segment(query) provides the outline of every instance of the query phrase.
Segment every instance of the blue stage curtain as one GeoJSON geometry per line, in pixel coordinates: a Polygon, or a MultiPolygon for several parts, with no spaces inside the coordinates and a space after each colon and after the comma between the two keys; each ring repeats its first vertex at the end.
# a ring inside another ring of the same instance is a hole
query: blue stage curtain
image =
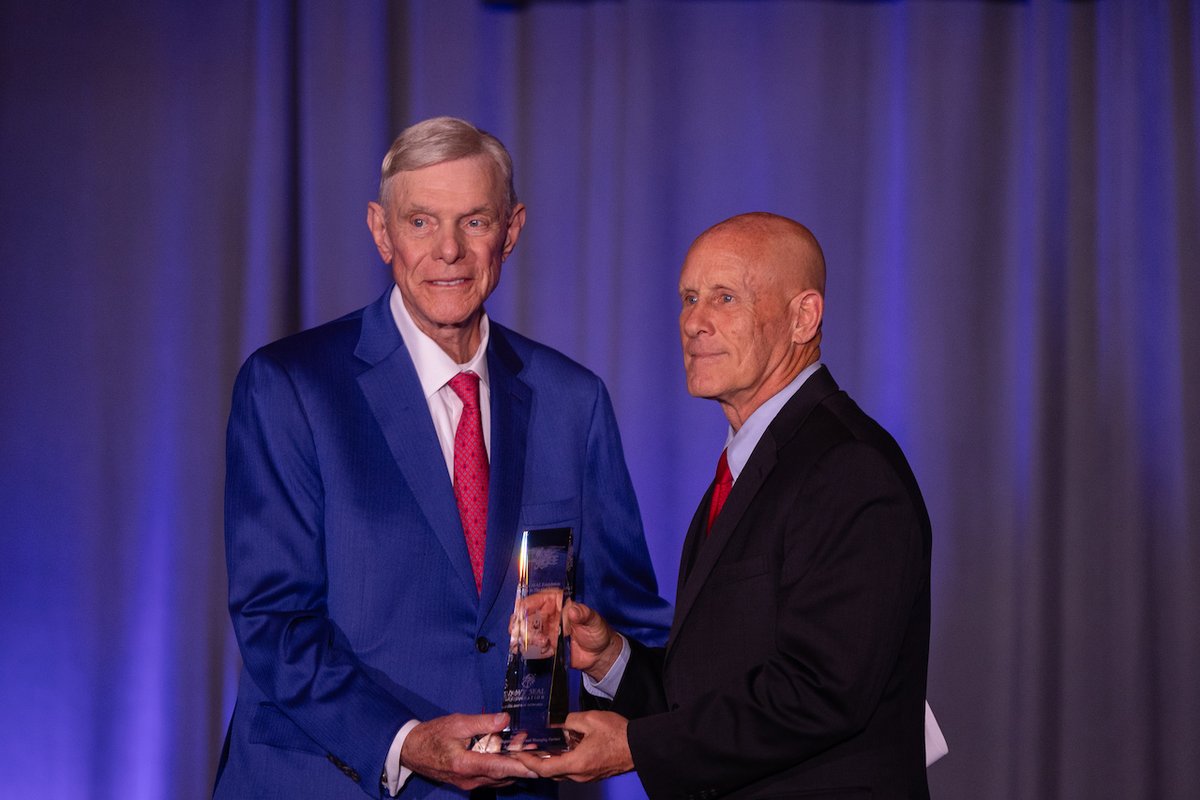
{"type": "MultiPolygon", "coordinates": [[[[592,366],[611,386],[661,585],[671,593],[683,531],[709,479],[725,428],[716,405],[686,396],[678,347],[676,277],[687,244],[706,226],[740,211],[768,209],[806,222],[824,245],[830,269],[823,359],[860,404],[893,431],[909,455],[929,502],[935,529],[933,636],[929,693],[952,752],[929,771],[935,796],[976,800],[1134,798],[1182,800],[1200,796],[1200,250],[1200,10],[1196,2],[837,2],[833,0],[532,2],[74,2],[5,2],[0,7],[0,786],[3,797],[207,798],[232,698],[238,657],[226,615],[221,519],[224,423],[236,367],[259,344],[366,304],[388,283],[363,221],[387,144],[405,124],[436,114],[461,115],[498,134],[511,148],[529,223],[489,309],[494,317],[592,366]]],[[[622,777],[599,791],[619,800],[641,796],[636,778],[622,777]]]]}

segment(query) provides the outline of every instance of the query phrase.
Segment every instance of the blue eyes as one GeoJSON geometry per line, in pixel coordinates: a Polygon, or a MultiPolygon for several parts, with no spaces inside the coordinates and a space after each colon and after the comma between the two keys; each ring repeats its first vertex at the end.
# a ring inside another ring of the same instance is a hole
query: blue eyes
{"type": "MultiPolygon", "coordinates": [[[[732,294],[724,293],[716,296],[716,300],[721,304],[730,304],[734,302],[736,298],[732,294]]],[[[699,303],[699,298],[695,295],[685,295],[682,299],[683,306],[693,306],[699,303]]]]}
{"type": "MultiPolygon", "coordinates": [[[[464,227],[470,230],[477,231],[485,230],[489,228],[489,221],[485,218],[472,218],[465,221],[464,227]]],[[[414,217],[409,220],[409,224],[416,229],[426,229],[432,227],[432,221],[425,217],[414,217]]]]}

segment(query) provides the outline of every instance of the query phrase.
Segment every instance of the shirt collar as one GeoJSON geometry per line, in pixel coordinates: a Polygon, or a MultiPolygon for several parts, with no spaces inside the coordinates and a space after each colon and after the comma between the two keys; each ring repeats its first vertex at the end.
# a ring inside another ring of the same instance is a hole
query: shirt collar
{"type": "Polygon", "coordinates": [[[750,456],[768,427],[785,404],[807,380],[813,374],[820,368],[821,363],[817,361],[805,368],[786,386],[767,400],[748,417],[738,431],[734,432],[731,426],[728,430],[725,448],[730,471],[735,481],[746,464],[750,456]]]}
{"type": "Polygon", "coordinates": [[[480,313],[480,343],[472,358],[464,364],[458,364],[430,337],[417,327],[404,303],[398,288],[393,286],[389,300],[390,308],[396,325],[409,351],[425,396],[428,400],[441,389],[459,372],[471,371],[478,375],[484,387],[489,387],[486,354],[490,336],[490,325],[486,312],[480,313]]]}

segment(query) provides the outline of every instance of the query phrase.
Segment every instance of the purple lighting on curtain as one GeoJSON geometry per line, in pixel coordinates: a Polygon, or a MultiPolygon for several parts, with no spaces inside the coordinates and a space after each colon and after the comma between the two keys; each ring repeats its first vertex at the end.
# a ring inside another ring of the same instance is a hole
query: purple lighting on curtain
{"type": "MultiPolygon", "coordinates": [[[[809,224],[824,245],[830,268],[823,358],[849,393],[896,435],[912,461],[934,518],[934,612],[929,694],[952,749],[929,773],[935,797],[1182,800],[1200,796],[1200,769],[1191,752],[1200,736],[1200,494],[1200,31],[1196,2],[994,3],[731,2],[343,3],[76,4],[0,3],[0,641],[0,794],[22,798],[63,794],[141,800],[207,798],[231,703],[238,658],[226,613],[221,512],[224,428],[235,369],[255,346],[369,303],[389,281],[363,222],[385,148],[404,125],[436,113],[466,116],[509,144],[530,221],[488,310],[495,318],[584,362],[609,383],[661,587],[672,594],[682,536],[709,479],[726,427],[717,405],[686,395],[678,345],[676,279],[687,245],[704,227],[742,210],[774,210],[809,224]]],[[[634,775],[579,792],[628,800],[642,796],[634,775]]]]}

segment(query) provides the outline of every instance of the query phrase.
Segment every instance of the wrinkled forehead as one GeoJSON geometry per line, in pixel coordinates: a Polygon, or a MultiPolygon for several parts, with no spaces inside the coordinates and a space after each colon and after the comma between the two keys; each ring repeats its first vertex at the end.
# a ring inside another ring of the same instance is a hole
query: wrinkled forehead
{"type": "Polygon", "coordinates": [[[471,206],[488,207],[497,212],[504,212],[506,205],[506,193],[499,167],[484,155],[473,155],[462,158],[442,161],[416,169],[398,171],[390,178],[388,188],[390,202],[398,206],[426,201],[431,197],[454,198],[471,206]]]}
{"type": "Polygon", "coordinates": [[[769,280],[774,270],[769,248],[762,242],[742,237],[716,234],[702,237],[693,243],[686,254],[680,275],[681,288],[701,289],[713,286],[744,287],[756,287],[769,280]]]}
{"type": "Polygon", "coordinates": [[[743,285],[750,278],[751,265],[746,262],[744,254],[734,249],[693,245],[686,255],[680,271],[679,282],[681,290],[697,290],[719,286],[731,287],[743,285]]]}

